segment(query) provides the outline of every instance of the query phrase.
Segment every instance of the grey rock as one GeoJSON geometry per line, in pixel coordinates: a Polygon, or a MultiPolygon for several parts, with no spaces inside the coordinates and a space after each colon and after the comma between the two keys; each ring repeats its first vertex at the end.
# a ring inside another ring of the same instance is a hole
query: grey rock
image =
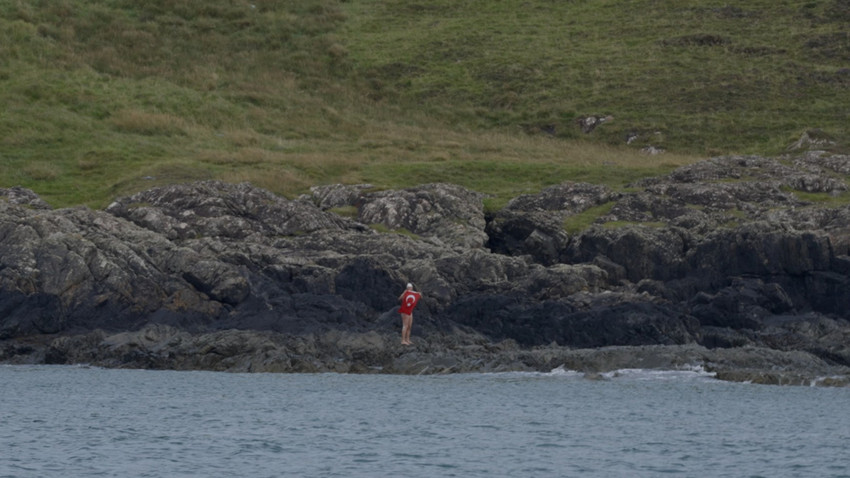
{"type": "Polygon", "coordinates": [[[236,239],[245,239],[253,235],[268,236],[288,236],[326,230],[363,229],[359,225],[333,214],[324,212],[313,205],[303,201],[289,201],[264,190],[245,183],[235,185],[216,181],[206,181],[189,184],[167,186],[150,190],[117,200],[108,206],[106,211],[116,216],[125,218],[145,228],[164,235],[169,239],[181,239],[205,237],[222,237],[236,239]]]}
{"type": "Polygon", "coordinates": [[[363,197],[359,210],[358,221],[367,224],[380,224],[392,230],[406,230],[416,235],[436,238],[450,247],[455,246],[470,248],[483,247],[488,237],[484,232],[485,222],[483,210],[483,195],[458,186],[447,184],[430,184],[401,191],[388,191],[373,193],[363,197]]]}
{"type": "Polygon", "coordinates": [[[33,209],[52,209],[48,203],[47,203],[31,190],[20,187],[7,188],[9,189],[0,188],[0,205],[5,203],[15,205],[24,206],[33,209]]]}
{"type": "Polygon", "coordinates": [[[584,183],[567,182],[546,188],[538,194],[532,195],[522,195],[510,201],[504,209],[511,211],[531,212],[536,211],[553,211],[569,215],[579,213],[592,207],[610,201],[618,196],[607,187],[584,183]]]}
{"type": "Polygon", "coordinates": [[[563,365],[596,376],[615,367],[658,367],[701,366],[725,379],[781,383],[846,385],[850,348],[850,207],[824,200],[846,189],[837,175],[848,169],[848,157],[811,152],[785,158],[737,157],[712,158],[636,184],[621,194],[593,184],[565,183],[511,201],[505,209],[485,217],[480,194],[457,186],[436,184],[395,191],[374,191],[370,186],[321,186],[292,201],[247,184],[204,182],[156,188],[117,200],[102,212],[85,208],[51,209],[29,190],[0,188],[0,363],[94,363],[102,366],[280,372],[429,373],[518,370],[548,371],[563,365]],[[414,321],[414,348],[400,346],[396,298],[408,281],[424,293],[414,321]],[[603,204],[611,204],[585,230],[567,233],[563,221],[603,204]]]}
{"type": "Polygon", "coordinates": [[[310,188],[311,195],[305,199],[312,201],[318,207],[323,210],[338,208],[349,206],[356,206],[361,202],[363,195],[374,187],[370,184],[352,185],[335,184],[331,185],[315,186],[310,188]]]}

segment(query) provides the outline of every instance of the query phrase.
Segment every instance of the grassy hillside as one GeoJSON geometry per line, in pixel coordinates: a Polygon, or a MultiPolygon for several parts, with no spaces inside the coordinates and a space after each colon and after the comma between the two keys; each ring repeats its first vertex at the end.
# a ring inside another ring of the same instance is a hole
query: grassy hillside
{"type": "Polygon", "coordinates": [[[379,187],[401,187],[425,182],[452,181],[493,195],[489,207],[497,207],[509,197],[569,179],[623,186],[636,178],[657,174],[708,155],[732,152],[776,153],[811,127],[842,140],[847,138],[850,112],[850,2],[844,0],[809,2],[751,0],[729,7],[726,2],[637,0],[633,2],[597,1],[501,0],[478,2],[395,0],[208,1],[172,0],[0,0],[0,187],[19,185],[31,188],[55,206],[85,204],[100,208],[113,198],[159,184],[207,178],[250,182],[291,197],[315,184],[369,182],[379,187]],[[575,119],[588,114],[614,117],[589,134],[581,133],[575,119]],[[645,144],[668,149],[664,155],[647,156],[638,152],[645,144]]]}
{"type": "Polygon", "coordinates": [[[380,0],[348,2],[348,48],[355,63],[377,78],[376,97],[386,92],[425,104],[435,114],[478,127],[518,126],[529,132],[548,131],[566,139],[581,136],[574,119],[584,115],[612,115],[615,121],[593,133],[594,139],[620,145],[628,134],[638,134],[637,144],[650,144],[698,154],[780,151],[807,128],[821,128],[845,138],[850,117],[850,0],[813,1],[753,0],[738,2],[694,0],[582,1],[503,1],[481,2],[380,0]]]}

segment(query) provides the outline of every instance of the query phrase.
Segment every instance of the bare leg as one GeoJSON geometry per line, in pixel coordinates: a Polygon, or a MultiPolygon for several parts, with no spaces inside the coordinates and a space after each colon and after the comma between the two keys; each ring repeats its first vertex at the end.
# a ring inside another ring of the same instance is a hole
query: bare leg
{"type": "Polygon", "coordinates": [[[402,338],[401,343],[404,345],[411,345],[410,338],[411,331],[412,325],[412,315],[406,314],[402,314],[402,320],[403,324],[402,331],[402,338]]]}
{"type": "Polygon", "coordinates": [[[407,325],[406,324],[406,314],[401,314],[402,321],[401,342],[404,346],[406,343],[406,329],[407,325]]]}

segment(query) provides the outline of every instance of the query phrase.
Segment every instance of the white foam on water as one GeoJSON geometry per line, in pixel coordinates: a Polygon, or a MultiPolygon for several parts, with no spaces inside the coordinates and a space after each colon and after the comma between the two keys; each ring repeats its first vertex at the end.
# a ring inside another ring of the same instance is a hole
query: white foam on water
{"type": "Polygon", "coordinates": [[[706,371],[704,367],[700,366],[686,366],[676,369],[621,369],[599,373],[587,373],[569,369],[562,365],[546,373],[537,373],[536,376],[544,376],[568,378],[591,378],[607,380],[625,379],[649,381],[661,381],[691,379],[712,379],[716,378],[716,373],[706,371]]]}
{"type": "Polygon", "coordinates": [[[844,384],[848,383],[848,379],[846,376],[836,375],[830,376],[823,376],[817,377],[810,381],[809,386],[814,387],[823,386],[828,383],[836,384],[844,384]]]}
{"type": "Polygon", "coordinates": [[[689,379],[712,379],[716,377],[716,373],[707,371],[701,366],[690,366],[677,369],[620,369],[600,374],[605,378],[610,379],[622,379],[620,378],[647,381],[663,381],[689,379]]]}
{"type": "Polygon", "coordinates": [[[586,372],[570,369],[563,364],[547,372],[505,372],[487,373],[483,375],[494,375],[504,377],[536,377],[545,378],[549,377],[561,379],[625,380],[644,381],[703,380],[716,378],[716,373],[707,371],[701,366],[685,366],[675,369],[645,369],[629,368],[597,373],[586,372]]]}
{"type": "Polygon", "coordinates": [[[542,375],[557,377],[573,378],[577,378],[584,377],[584,373],[574,370],[567,369],[563,364],[547,373],[542,375]]]}
{"type": "Polygon", "coordinates": [[[559,377],[562,378],[582,378],[585,374],[578,371],[567,369],[563,366],[560,366],[548,372],[524,371],[492,372],[476,373],[474,372],[469,375],[491,376],[500,377],[533,378],[559,377]]]}

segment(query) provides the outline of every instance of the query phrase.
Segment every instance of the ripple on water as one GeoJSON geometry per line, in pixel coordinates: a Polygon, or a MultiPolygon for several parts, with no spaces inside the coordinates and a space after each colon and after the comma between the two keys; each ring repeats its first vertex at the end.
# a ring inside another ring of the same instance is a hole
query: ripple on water
{"type": "Polygon", "coordinates": [[[564,369],[545,374],[478,374],[418,377],[395,376],[234,374],[202,372],[162,372],[65,367],[0,367],[0,450],[0,476],[26,477],[61,476],[270,476],[394,476],[417,477],[446,476],[655,476],[673,474],[688,476],[848,476],[845,446],[850,435],[850,419],[844,409],[850,394],[849,389],[785,388],[719,382],[699,371],[652,372],[623,370],[594,381],[564,369]]]}

